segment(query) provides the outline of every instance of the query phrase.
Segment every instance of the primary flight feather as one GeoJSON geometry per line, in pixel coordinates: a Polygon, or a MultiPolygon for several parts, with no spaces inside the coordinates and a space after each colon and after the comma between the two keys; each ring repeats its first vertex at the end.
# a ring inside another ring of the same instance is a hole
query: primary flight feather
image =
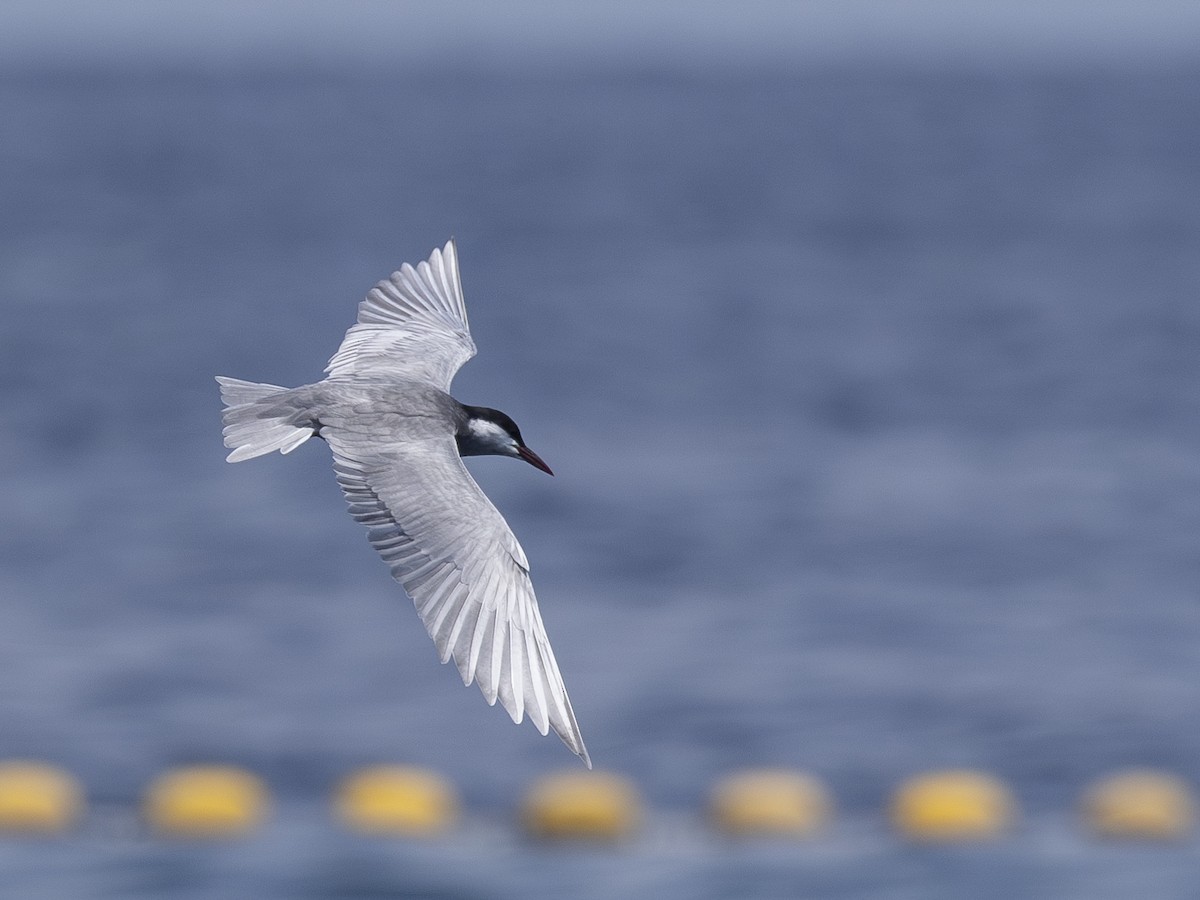
{"type": "Polygon", "coordinates": [[[350,514],[368,529],[368,538],[412,600],[444,663],[453,659],[466,685],[476,681],[490,705],[499,701],[518,724],[527,715],[543,735],[551,729],[590,767],[591,763],[542,622],[524,553],[508,525],[464,467],[461,456],[492,454],[519,458],[552,475],[548,466],[525,444],[513,419],[495,409],[463,405],[448,393],[454,374],[477,352],[468,325],[453,240],[415,267],[407,264],[371,290],[358,307],[358,318],[329,362],[324,381],[291,389],[218,377],[224,403],[223,432],[231,463],[278,451],[286,454],[314,435],[327,441],[333,453],[335,475],[347,499],[350,514]]]}

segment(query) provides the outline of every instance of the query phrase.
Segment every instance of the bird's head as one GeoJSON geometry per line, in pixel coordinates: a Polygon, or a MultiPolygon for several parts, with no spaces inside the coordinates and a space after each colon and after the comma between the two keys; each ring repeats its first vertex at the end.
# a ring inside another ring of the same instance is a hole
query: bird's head
{"type": "Polygon", "coordinates": [[[456,436],[460,455],[464,456],[481,455],[499,455],[521,459],[552,476],[552,470],[540,457],[525,445],[517,425],[510,417],[501,411],[485,407],[464,406],[469,417],[456,436]]]}

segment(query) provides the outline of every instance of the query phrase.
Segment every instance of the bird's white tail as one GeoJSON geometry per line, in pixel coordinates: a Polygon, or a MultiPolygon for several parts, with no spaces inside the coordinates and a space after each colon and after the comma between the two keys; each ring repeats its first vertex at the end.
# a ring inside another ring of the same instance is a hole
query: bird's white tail
{"type": "Polygon", "coordinates": [[[286,455],[316,433],[311,426],[293,424],[295,410],[268,401],[289,389],[280,386],[250,382],[217,376],[222,398],[226,406],[223,412],[223,432],[225,446],[233,450],[227,457],[227,462],[236,462],[256,457],[277,450],[286,455]]]}

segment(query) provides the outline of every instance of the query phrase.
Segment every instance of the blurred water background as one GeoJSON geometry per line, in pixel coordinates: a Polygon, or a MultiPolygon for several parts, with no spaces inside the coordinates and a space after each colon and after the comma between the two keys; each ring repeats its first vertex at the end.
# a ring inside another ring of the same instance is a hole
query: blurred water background
{"type": "Polygon", "coordinates": [[[0,561],[0,756],[49,759],[80,775],[99,811],[132,808],[145,782],[172,763],[231,761],[265,776],[277,796],[276,820],[257,837],[233,846],[174,847],[99,825],[61,842],[0,844],[0,866],[12,897],[361,897],[1187,897],[1196,889],[1195,847],[1125,848],[1090,841],[1073,820],[1078,791],[1098,774],[1136,763],[1200,779],[1200,506],[1200,65],[803,63],[770,62],[381,65],[8,64],[0,77],[0,477],[6,510],[0,561]],[[658,838],[618,851],[562,852],[528,845],[501,828],[533,778],[575,762],[558,742],[511,722],[441,665],[408,602],[347,515],[322,444],[232,467],[223,462],[215,374],[288,384],[316,381],[372,282],[455,235],[478,355],[457,377],[455,396],[508,411],[559,477],[493,458],[470,463],[530,555],[546,623],[596,765],[632,775],[656,815],[658,838]],[[841,814],[829,835],[803,847],[735,848],[687,824],[718,775],[763,763],[806,768],[832,786],[841,814]],[[372,842],[342,834],[327,818],[326,793],[351,768],[384,759],[431,765],[459,785],[475,824],[441,844],[372,842]],[[1023,828],[1001,843],[950,851],[909,848],[888,835],[881,810],[900,778],[935,766],[977,766],[1007,779],[1023,804],[1023,828]]]}

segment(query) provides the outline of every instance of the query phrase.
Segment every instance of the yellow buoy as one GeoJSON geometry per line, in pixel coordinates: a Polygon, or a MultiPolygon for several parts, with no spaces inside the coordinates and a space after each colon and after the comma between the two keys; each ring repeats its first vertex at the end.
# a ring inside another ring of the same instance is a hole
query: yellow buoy
{"type": "Polygon", "coordinates": [[[525,826],[530,833],[539,837],[613,841],[629,836],[637,829],[641,816],[639,796],[631,781],[616,774],[592,771],[563,773],[546,777],[534,785],[524,801],[522,816],[525,826]]]}
{"type": "Polygon", "coordinates": [[[149,826],[157,832],[178,837],[223,837],[243,834],[259,826],[266,817],[268,805],[268,792],[262,781],[251,773],[230,766],[193,766],[168,771],[150,785],[143,800],[143,815],[149,826]]]}
{"type": "Polygon", "coordinates": [[[420,768],[395,765],[382,765],[361,770],[353,774],[340,785],[334,800],[336,813],[343,823],[356,830],[369,833],[426,836],[442,833],[452,825],[458,813],[458,802],[454,791],[446,781],[434,773],[420,768]]]}
{"type": "Polygon", "coordinates": [[[1099,781],[1087,790],[1083,799],[1083,816],[1088,826],[1099,835],[1110,837],[1166,840],[1181,838],[1193,830],[1196,814],[1195,800],[1187,784],[1173,775],[1144,769],[1136,769],[1113,774],[1099,781]]]}
{"type": "Polygon", "coordinates": [[[829,820],[833,807],[831,797],[823,785],[811,776],[786,770],[762,769],[735,773],[720,781],[713,790],[710,803],[710,813],[714,823],[720,830],[733,835],[768,835],[804,837],[817,832],[829,820]]]}
{"type": "Polygon", "coordinates": [[[76,823],[82,815],[85,806],[84,793],[77,780],[62,770],[42,763],[27,761],[0,761],[0,831],[12,833],[49,834],[64,831],[76,823]]]}
{"type": "Polygon", "coordinates": [[[999,836],[1011,828],[1016,818],[1016,803],[1007,787],[994,777],[979,772],[951,770],[924,774],[903,783],[892,799],[891,818],[894,826],[901,834],[914,840],[929,841],[978,840],[999,836]]]}

